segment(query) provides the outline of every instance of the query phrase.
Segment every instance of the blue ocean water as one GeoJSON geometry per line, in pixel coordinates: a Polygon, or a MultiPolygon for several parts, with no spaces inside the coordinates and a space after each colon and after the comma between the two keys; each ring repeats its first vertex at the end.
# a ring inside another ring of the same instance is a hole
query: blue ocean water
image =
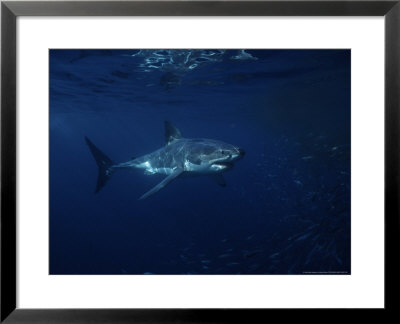
{"type": "Polygon", "coordinates": [[[317,273],[326,274],[350,274],[350,50],[136,50],[50,50],[50,274],[298,274],[317,273]],[[145,175],[142,170],[123,170],[115,172],[101,191],[95,194],[98,167],[85,141],[85,135],[113,161],[124,162],[159,149],[165,144],[164,127],[165,119],[174,124],[185,138],[209,138],[223,141],[243,148],[247,154],[223,175],[228,185],[223,189],[206,176],[177,179],[149,198],[142,200],[137,199],[164,179],[165,175],[145,175]]]}

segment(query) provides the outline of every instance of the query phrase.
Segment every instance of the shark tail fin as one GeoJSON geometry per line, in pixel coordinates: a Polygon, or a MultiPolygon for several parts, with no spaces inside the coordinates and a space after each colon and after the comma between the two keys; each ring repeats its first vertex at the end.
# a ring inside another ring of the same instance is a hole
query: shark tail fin
{"type": "Polygon", "coordinates": [[[103,188],[114,171],[112,167],[114,163],[110,158],[101,151],[85,136],[85,139],[88,146],[98,166],[98,171],[99,169],[97,183],[95,191],[95,193],[97,193],[103,188]]]}

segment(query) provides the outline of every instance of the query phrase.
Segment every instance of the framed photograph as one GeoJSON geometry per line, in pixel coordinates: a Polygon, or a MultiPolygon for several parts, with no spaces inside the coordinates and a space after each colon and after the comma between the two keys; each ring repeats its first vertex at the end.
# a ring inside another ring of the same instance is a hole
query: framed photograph
{"type": "Polygon", "coordinates": [[[1,320],[7,323],[32,322],[72,323],[101,322],[119,323],[142,322],[230,322],[268,315],[272,310],[313,312],[317,309],[375,309],[378,317],[395,309],[393,293],[399,287],[394,261],[399,251],[399,99],[399,27],[400,4],[396,1],[123,1],[57,1],[39,2],[3,1],[1,5],[1,188],[1,320]]]}

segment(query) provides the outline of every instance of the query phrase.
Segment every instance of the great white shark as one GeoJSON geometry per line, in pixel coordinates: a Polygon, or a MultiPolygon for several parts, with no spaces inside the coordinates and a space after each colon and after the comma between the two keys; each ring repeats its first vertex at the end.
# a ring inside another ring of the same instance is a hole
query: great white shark
{"type": "Polygon", "coordinates": [[[226,183],[222,173],[231,169],[237,161],[241,159],[245,154],[244,150],[234,145],[211,139],[193,139],[183,138],[180,131],[173,125],[169,122],[165,120],[165,146],[153,152],[137,158],[121,163],[115,163],[99,149],[86,137],[84,137],[98,166],[98,178],[95,193],[100,191],[114,172],[121,169],[143,169],[145,174],[149,175],[156,174],[163,174],[167,176],[158,184],[138,199],[144,199],[154,194],[178,177],[185,177],[206,175],[213,179],[219,185],[225,187],[226,183]]]}

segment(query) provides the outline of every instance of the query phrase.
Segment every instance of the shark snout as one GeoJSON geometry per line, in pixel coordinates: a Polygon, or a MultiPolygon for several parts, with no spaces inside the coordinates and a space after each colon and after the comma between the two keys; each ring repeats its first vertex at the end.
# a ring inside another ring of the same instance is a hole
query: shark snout
{"type": "Polygon", "coordinates": [[[231,161],[233,162],[243,158],[245,154],[245,153],[244,149],[236,147],[235,150],[236,151],[229,156],[231,161]]]}

